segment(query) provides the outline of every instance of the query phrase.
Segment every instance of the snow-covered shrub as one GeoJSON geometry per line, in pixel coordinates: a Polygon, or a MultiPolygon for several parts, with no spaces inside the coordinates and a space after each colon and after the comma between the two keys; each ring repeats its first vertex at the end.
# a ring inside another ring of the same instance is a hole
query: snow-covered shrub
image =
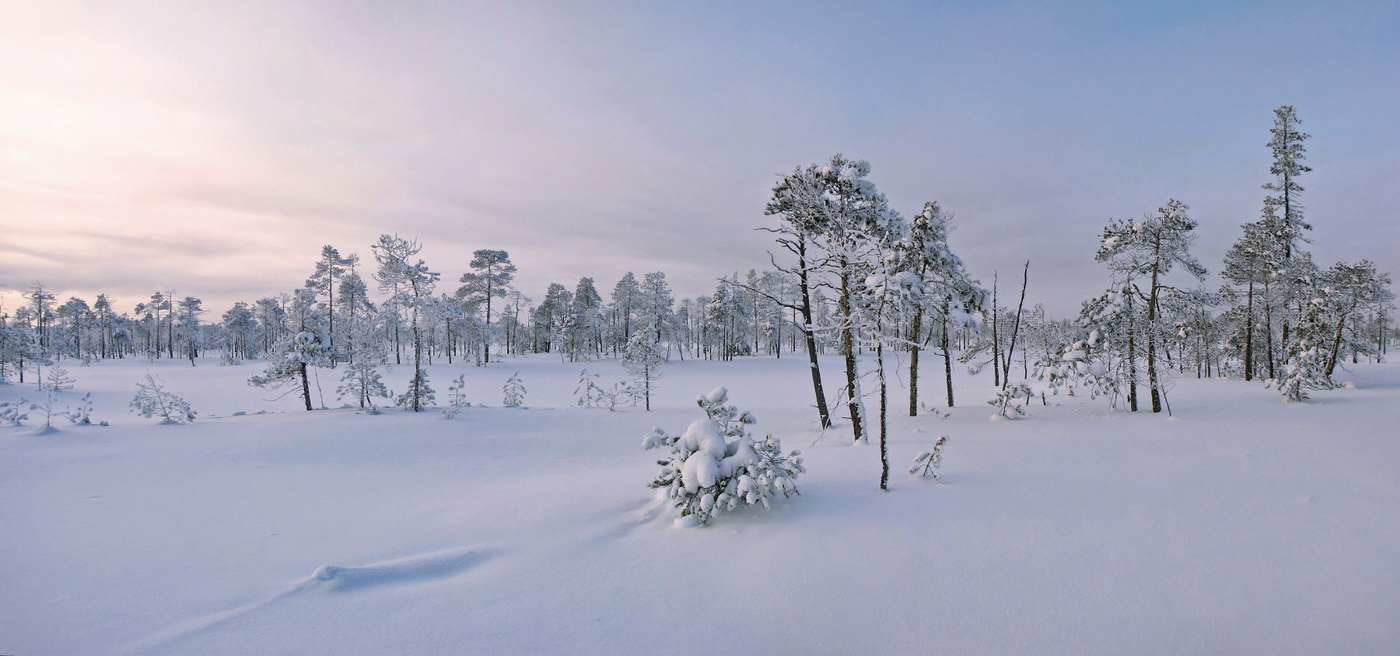
{"type": "Polygon", "coordinates": [[[231,351],[225,350],[221,355],[219,365],[222,366],[235,366],[243,364],[237,357],[235,357],[231,351]]]}
{"type": "Polygon", "coordinates": [[[465,391],[466,385],[465,374],[462,374],[451,382],[448,389],[448,405],[443,411],[444,418],[449,419],[454,418],[463,407],[469,407],[470,403],[466,399],[465,391]]]}
{"type": "Polygon", "coordinates": [[[626,382],[615,383],[608,387],[604,387],[598,384],[598,375],[583,369],[580,373],[579,383],[575,391],[578,407],[605,407],[610,411],[614,411],[619,403],[630,399],[635,406],[638,400],[638,396],[634,386],[626,382]]]}
{"type": "Polygon", "coordinates": [[[1058,357],[1049,352],[1037,365],[1038,378],[1045,381],[1051,393],[1058,395],[1062,389],[1069,396],[1073,396],[1081,388],[1088,390],[1091,399],[1104,395],[1116,400],[1118,375],[1114,368],[1114,362],[1109,352],[1099,349],[1099,331],[1092,329],[1086,339],[1068,344],[1058,357]]]}
{"type": "Polygon", "coordinates": [[[91,392],[84,394],[79,403],[78,409],[71,409],[66,412],[66,416],[75,424],[84,425],[91,425],[92,423],[90,415],[93,409],[91,398],[91,392]]]}
{"type": "Polygon", "coordinates": [[[1034,393],[1026,383],[1019,383],[1013,386],[1010,385],[998,392],[993,398],[988,400],[988,404],[998,408],[998,414],[993,417],[1000,417],[1013,419],[1012,411],[1017,415],[1025,415],[1024,406],[1028,404],[1034,393]],[[1022,405],[1015,405],[1016,400],[1023,400],[1022,405]]]}
{"type": "Polygon", "coordinates": [[[526,389],[519,377],[518,372],[515,372],[506,382],[503,388],[503,405],[508,408],[517,408],[524,404],[526,389]]]}
{"type": "Polygon", "coordinates": [[[580,370],[578,384],[575,390],[576,404],[579,407],[597,407],[599,401],[598,392],[600,388],[597,383],[598,378],[598,374],[589,372],[586,368],[580,370]]]}
{"type": "Polygon", "coordinates": [[[193,422],[197,413],[191,409],[189,403],[178,394],[166,390],[162,380],[148,373],[146,377],[146,383],[137,382],[138,392],[130,403],[131,410],[143,417],[150,418],[159,416],[164,424],[176,424],[193,422]]]}
{"type": "Polygon", "coordinates": [[[943,448],[949,439],[947,435],[942,435],[936,442],[932,451],[921,452],[916,458],[914,463],[907,472],[911,475],[917,475],[926,477],[931,476],[935,481],[940,480],[939,468],[941,464],[943,448]]]}
{"type": "Polygon", "coordinates": [[[28,420],[28,413],[37,409],[37,406],[23,398],[21,398],[16,401],[0,403],[0,422],[18,427],[28,420]]]}
{"type": "Polygon", "coordinates": [[[794,451],[783,457],[779,440],[769,435],[758,441],[751,436],[747,427],[757,422],[749,412],[739,412],[735,406],[727,405],[727,390],[721,387],[697,398],[697,403],[706,415],[705,419],[696,420],[680,436],[672,436],[657,428],[644,439],[643,448],[671,447],[670,457],[657,461],[663,468],[648,487],[664,490],[665,494],[681,512],[676,522],[679,527],[707,523],[714,514],[740,506],[761,504],[767,509],[770,500],[780,494],[785,497],[798,493],[794,480],[805,471],[800,452],[794,451]]]}

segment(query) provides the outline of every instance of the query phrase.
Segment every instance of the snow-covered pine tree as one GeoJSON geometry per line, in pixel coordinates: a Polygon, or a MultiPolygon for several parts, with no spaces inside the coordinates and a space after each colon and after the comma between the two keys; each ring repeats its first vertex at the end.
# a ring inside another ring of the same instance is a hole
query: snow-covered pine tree
{"type": "Polygon", "coordinates": [[[799,316],[798,327],[804,337],[816,407],[822,430],[832,425],[818,359],[819,352],[816,340],[816,324],[814,318],[813,287],[820,277],[819,268],[820,256],[815,242],[818,235],[818,218],[823,207],[825,185],[814,167],[798,167],[775,186],[765,210],[765,215],[778,215],[782,220],[778,227],[761,229],[775,234],[776,243],[796,259],[796,263],[786,267],[779,265],[770,252],[770,259],[778,272],[790,275],[797,281],[798,297],[795,301],[776,301],[794,312],[799,316]]]}
{"type": "Polygon", "coordinates": [[[611,351],[618,355],[625,348],[633,333],[634,321],[642,301],[642,289],[634,274],[628,270],[614,287],[607,310],[607,333],[611,351]]]}
{"type": "MultiPolygon", "coordinates": [[[[324,245],[312,275],[305,281],[305,288],[312,290],[319,297],[324,298],[328,326],[326,332],[328,337],[327,344],[336,354],[336,342],[339,336],[336,326],[336,286],[341,280],[343,275],[352,270],[358,261],[358,255],[354,254],[342,257],[337,248],[330,245],[324,245]]],[[[333,360],[339,357],[333,356],[333,360]]]]}
{"type": "Polygon", "coordinates": [[[177,303],[175,316],[172,320],[176,331],[180,337],[179,341],[191,365],[195,367],[195,359],[198,355],[201,347],[204,333],[200,318],[205,312],[202,306],[202,300],[191,296],[186,296],[177,303]]]}
{"type": "Polygon", "coordinates": [[[798,493],[794,480],[805,471],[800,452],[794,451],[783,457],[780,441],[770,435],[757,441],[747,428],[757,422],[752,415],[728,404],[728,391],[721,387],[695,399],[707,418],[695,421],[680,436],[672,436],[657,428],[644,437],[643,449],[670,447],[669,457],[658,462],[663,468],[648,487],[662,490],[673,506],[681,510],[676,526],[704,525],[717,513],[744,505],[763,505],[766,509],[779,494],[785,497],[798,493]]]}
{"type": "Polygon", "coordinates": [[[1165,284],[1164,277],[1177,265],[1198,280],[1205,278],[1206,270],[1190,253],[1196,222],[1186,215],[1186,205],[1172,198],[1152,216],[1145,217],[1141,222],[1114,220],[1105,228],[1096,259],[1105,263],[1127,284],[1136,279],[1147,278],[1149,285],[1143,297],[1145,315],[1142,323],[1146,339],[1146,365],[1153,413],[1161,412],[1164,383],[1161,378],[1169,373],[1157,362],[1157,348],[1162,328],[1159,322],[1162,292],[1171,288],[1165,284]]]}
{"type": "MultiPolygon", "coordinates": [[[[1232,284],[1243,287],[1244,304],[1237,313],[1242,319],[1238,328],[1239,337],[1235,341],[1240,347],[1245,381],[1252,380],[1258,367],[1255,336],[1258,331],[1258,316],[1257,301],[1268,302],[1268,295],[1262,292],[1268,289],[1269,282],[1277,275],[1282,258],[1272,225],[1276,217],[1275,200],[1271,197],[1265,200],[1264,216],[1258,221],[1244,224],[1242,228],[1243,234],[1226,253],[1221,276],[1232,284]]],[[[1272,340],[1272,336],[1264,335],[1265,339],[1272,340]]]]}
{"type": "Polygon", "coordinates": [[[907,234],[898,247],[908,269],[922,281],[910,321],[909,416],[916,416],[918,405],[918,365],[923,339],[923,319],[929,315],[939,324],[939,347],[943,355],[947,407],[954,407],[951,333],[953,329],[975,324],[974,314],[979,310],[987,294],[968,273],[961,259],[953,253],[948,243],[950,217],[936,201],[926,202],[921,212],[911,220],[907,234]]]}
{"type": "Polygon", "coordinates": [[[346,335],[344,343],[347,352],[348,362],[337,389],[338,398],[353,397],[361,409],[374,408],[373,398],[388,398],[390,394],[379,373],[378,366],[386,363],[388,343],[379,337],[382,332],[376,320],[376,315],[370,312],[355,312],[352,305],[342,304],[342,325],[346,335]]]}
{"type": "Polygon", "coordinates": [[[846,398],[852,424],[854,442],[866,441],[868,425],[861,403],[860,376],[856,357],[857,327],[853,316],[856,311],[853,295],[874,261],[870,249],[879,242],[879,232],[889,209],[887,199],[867,177],[872,169],[865,160],[850,160],[837,153],[826,165],[812,165],[824,187],[821,195],[808,211],[814,220],[817,242],[827,255],[824,259],[826,273],[834,279],[831,284],[837,294],[835,322],[831,327],[839,335],[846,373],[846,398]]]}
{"type": "Polygon", "coordinates": [[[469,265],[472,270],[462,275],[459,281],[464,284],[456,291],[457,297],[468,303],[476,303],[484,312],[484,329],[482,333],[482,359],[484,364],[490,364],[490,343],[494,339],[492,306],[494,298],[504,298],[509,293],[517,268],[510,260],[508,252],[504,250],[481,249],[475,251],[469,265]]]}
{"type": "Polygon", "coordinates": [[[269,353],[267,364],[263,372],[250,378],[248,384],[272,390],[300,382],[299,392],[307,411],[313,410],[308,372],[308,367],[333,367],[332,354],[324,329],[324,320],[315,305],[315,296],[310,290],[298,289],[294,295],[292,305],[286,316],[297,331],[284,333],[269,353]]]}
{"type": "Polygon", "coordinates": [[[666,350],[669,360],[670,346],[675,325],[674,307],[675,299],[663,272],[658,271],[645,274],[640,289],[640,302],[637,309],[637,322],[653,330],[658,344],[665,342],[669,345],[666,350]]]}
{"type": "Polygon", "coordinates": [[[593,278],[585,277],[580,279],[571,300],[570,313],[570,322],[567,328],[569,355],[572,362],[587,361],[595,359],[601,355],[603,325],[602,306],[602,299],[595,286],[593,278]]]}
{"type": "Polygon", "coordinates": [[[373,247],[379,268],[376,277],[380,284],[381,291],[393,294],[397,299],[396,305],[410,309],[414,372],[407,391],[399,400],[399,405],[410,408],[414,412],[420,412],[425,405],[431,405],[433,391],[428,382],[428,377],[423,367],[423,337],[420,330],[419,320],[424,308],[433,297],[433,288],[439,278],[439,274],[428,270],[424,260],[410,261],[423,249],[418,242],[384,234],[373,247]]]}
{"type": "Polygon", "coordinates": [[[522,406],[525,400],[526,390],[519,376],[519,372],[515,372],[505,383],[502,390],[503,398],[503,406],[509,408],[518,408],[522,406]]]}
{"type": "Polygon", "coordinates": [[[661,367],[665,360],[650,326],[641,326],[632,336],[625,349],[621,361],[622,366],[632,377],[632,386],[644,399],[646,411],[650,411],[650,399],[657,382],[662,376],[661,367]]]}

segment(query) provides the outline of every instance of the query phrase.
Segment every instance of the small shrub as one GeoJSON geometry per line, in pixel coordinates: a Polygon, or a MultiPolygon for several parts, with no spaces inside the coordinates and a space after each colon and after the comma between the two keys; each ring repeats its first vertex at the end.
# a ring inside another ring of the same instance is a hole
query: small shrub
{"type": "Polygon", "coordinates": [[[161,417],[163,424],[177,424],[194,422],[196,414],[181,395],[165,390],[162,380],[148,373],[146,377],[146,383],[137,382],[138,392],[130,403],[130,409],[145,418],[161,417]]]}
{"type": "Polygon", "coordinates": [[[670,458],[656,461],[663,469],[648,486],[664,490],[666,495],[681,512],[677,526],[690,526],[707,523],[713,515],[724,510],[733,510],[742,505],[762,505],[768,509],[770,500],[780,494],[785,497],[799,493],[794,481],[799,474],[805,472],[800,452],[794,451],[783,457],[779,440],[769,435],[758,441],[750,435],[747,427],[757,422],[752,415],[727,404],[727,389],[718,388],[708,394],[697,397],[697,403],[707,417],[693,422],[681,436],[671,436],[657,428],[643,440],[643,449],[670,447],[670,458]]]}

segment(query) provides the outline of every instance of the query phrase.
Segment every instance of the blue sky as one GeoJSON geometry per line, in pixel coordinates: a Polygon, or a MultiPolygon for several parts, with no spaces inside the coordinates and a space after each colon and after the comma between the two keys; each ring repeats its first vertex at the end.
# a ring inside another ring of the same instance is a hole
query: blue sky
{"type": "Polygon", "coordinates": [[[508,249],[520,267],[520,290],[538,300],[547,284],[592,276],[606,290],[626,271],[664,270],[681,295],[708,293],[717,276],[766,264],[763,206],[778,175],[839,152],[871,161],[874,181],[906,215],[935,199],[956,214],[953,245],[983,281],[1031,260],[1031,299],[1064,316],[1103,287],[1108,274],[1092,262],[1097,234],[1109,217],[1139,216],[1179,197],[1201,224],[1198,256],[1213,271],[1242,223],[1257,218],[1268,176],[1268,136],[1273,107],[1292,103],[1311,134],[1304,200],[1319,262],[1373,258],[1385,271],[1400,272],[1400,229],[1391,214],[1400,203],[1400,45],[1400,9],[1392,3],[421,3],[19,3],[0,6],[0,234],[0,286],[19,289],[37,280],[65,294],[111,293],[124,308],[163,288],[203,297],[214,311],[301,285],[323,243],[369,258],[369,245],[381,231],[416,237],[450,292],[476,248],[508,249]]]}

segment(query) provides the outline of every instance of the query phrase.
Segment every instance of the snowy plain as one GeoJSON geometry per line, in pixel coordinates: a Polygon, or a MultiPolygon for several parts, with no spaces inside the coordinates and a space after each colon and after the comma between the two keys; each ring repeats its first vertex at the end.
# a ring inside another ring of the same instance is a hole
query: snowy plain
{"type": "MultiPolygon", "coordinates": [[[[368,415],[346,408],[305,412],[294,395],[281,398],[245,383],[262,365],[139,359],[67,366],[77,385],[64,402],[92,392],[98,425],[36,436],[36,424],[0,428],[0,654],[574,654],[679,653],[857,654],[1400,653],[1400,365],[1353,365],[1339,376],[1350,388],[1316,393],[1308,404],[1286,404],[1256,381],[1179,379],[1170,398],[1175,417],[1110,411],[1101,399],[1053,397],[1018,421],[989,421],[990,381],[958,375],[958,406],[947,416],[904,417],[904,390],[896,384],[891,421],[892,490],[878,491],[878,447],[850,444],[848,425],[819,431],[803,357],[669,362],[653,411],[573,408],[579,367],[602,373],[603,383],[624,378],[616,361],[568,365],[555,356],[530,356],[488,366],[434,364],[429,370],[441,402],[450,379],[465,373],[473,406],[448,421],[438,411],[368,415]],[[801,449],[809,471],[797,481],[802,495],[762,509],[720,514],[705,528],[675,528],[670,509],[648,488],[659,454],[639,447],[653,425],[676,433],[701,416],[693,397],[720,385],[788,450],[801,449]],[[147,371],[187,397],[200,417],[194,424],[166,426],[128,413],[126,405],[147,371]],[[917,453],[949,434],[940,483],[904,474],[917,453]],[[528,391],[524,409],[501,408],[501,386],[517,370],[528,391]]],[[[941,362],[929,357],[921,383],[927,405],[942,408],[941,362]]],[[[39,396],[31,384],[0,385],[0,400],[39,396]]],[[[336,372],[322,371],[319,384],[332,408],[336,372]]],[[[385,377],[400,390],[412,367],[402,365],[385,377]]],[[[822,368],[834,382],[840,365],[832,358],[822,368]]]]}

